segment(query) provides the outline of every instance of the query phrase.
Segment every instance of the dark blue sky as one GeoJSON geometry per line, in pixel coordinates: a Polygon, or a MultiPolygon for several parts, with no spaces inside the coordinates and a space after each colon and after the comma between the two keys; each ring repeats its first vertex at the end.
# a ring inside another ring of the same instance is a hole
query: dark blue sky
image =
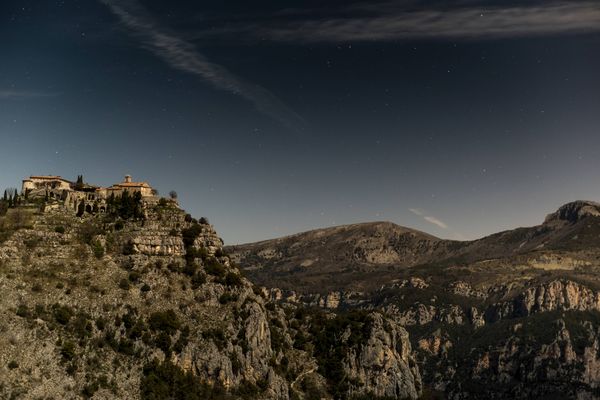
{"type": "Polygon", "coordinates": [[[600,3],[585,1],[553,2],[475,2],[357,1],[353,2],[271,1],[164,2],[160,1],[7,1],[0,3],[0,187],[18,186],[21,178],[31,174],[58,174],[71,179],[82,173],[88,182],[105,185],[119,181],[126,172],[151,183],[163,194],[176,189],[182,206],[197,216],[207,216],[228,243],[254,241],[324,226],[384,219],[449,238],[473,238],[504,229],[535,224],[560,205],[574,199],[600,200],[600,3]]]}

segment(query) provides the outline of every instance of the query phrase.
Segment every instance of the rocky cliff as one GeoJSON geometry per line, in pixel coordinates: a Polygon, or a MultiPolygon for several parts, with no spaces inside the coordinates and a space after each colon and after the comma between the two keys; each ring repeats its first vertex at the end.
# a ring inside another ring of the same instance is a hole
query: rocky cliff
{"type": "MultiPolygon", "coordinates": [[[[388,321],[408,333],[420,375],[424,398],[453,399],[509,398],[524,399],[544,398],[591,399],[600,398],[600,370],[597,365],[600,324],[600,204],[586,201],[577,201],[563,206],[549,215],[541,225],[502,232],[475,241],[459,242],[445,241],[389,224],[374,223],[314,231],[275,240],[229,248],[242,267],[258,281],[268,286],[264,294],[273,301],[283,304],[308,305],[330,311],[382,313],[388,321]]],[[[376,394],[387,395],[393,386],[383,372],[374,387],[386,388],[376,394]]],[[[372,365],[374,360],[357,353],[347,360],[361,360],[362,366],[372,365]]],[[[354,367],[356,382],[367,382],[370,378],[359,368],[354,367]]],[[[393,364],[396,357],[383,357],[393,364]]]]}
{"type": "Polygon", "coordinates": [[[57,207],[43,214],[26,205],[9,211],[0,220],[0,398],[13,399],[61,398],[196,399],[301,399],[305,398],[348,399],[364,393],[395,398],[417,398],[420,394],[420,374],[415,362],[407,332],[388,318],[378,314],[356,317],[341,312],[325,314],[302,305],[275,301],[244,277],[223,251],[222,242],[211,225],[197,221],[171,204],[155,205],[141,220],[125,220],[107,215],[77,217],[57,207]],[[330,335],[321,335],[322,328],[332,319],[346,321],[343,332],[330,325],[330,335]],[[319,356],[323,349],[336,355],[334,369],[342,374],[334,377],[330,372],[331,362],[319,356]],[[361,331],[365,318],[374,321],[367,332],[361,331]],[[342,334],[352,338],[351,347],[339,340],[342,334]],[[352,383],[339,387],[336,378],[352,383]]]}

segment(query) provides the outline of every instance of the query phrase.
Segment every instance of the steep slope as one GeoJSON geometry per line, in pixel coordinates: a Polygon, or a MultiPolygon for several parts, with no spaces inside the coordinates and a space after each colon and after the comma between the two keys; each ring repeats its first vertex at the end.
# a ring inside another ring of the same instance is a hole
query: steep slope
{"type": "Polygon", "coordinates": [[[449,257],[455,247],[462,245],[458,242],[445,241],[422,232],[403,227],[387,222],[375,222],[320,229],[282,238],[244,245],[226,247],[226,250],[235,262],[239,264],[253,281],[260,284],[288,289],[314,291],[325,291],[351,287],[358,290],[376,287],[387,270],[382,270],[380,266],[406,267],[423,263],[433,259],[443,259],[449,257]]]}
{"type": "Polygon", "coordinates": [[[276,399],[304,398],[348,399],[364,395],[371,397],[417,398],[421,391],[420,372],[416,365],[406,330],[378,312],[334,313],[306,309],[300,305],[281,305],[270,302],[265,293],[242,276],[222,250],[222,242],[211,225],[199,223],[173,204],[164,202],[144,208],[145,219],[125,220],[109,215],[87,215],[80,219],[59,206],[40,214],[38,206],[28,205],[9,210],[0,219],[0,398],[13,399],[61,398],[130,399],[276,399]],[[384,377],[378,373],[383,367],[387,371],[384,377]],[[352,380],[338,379],[350,375],[352,380]]]}

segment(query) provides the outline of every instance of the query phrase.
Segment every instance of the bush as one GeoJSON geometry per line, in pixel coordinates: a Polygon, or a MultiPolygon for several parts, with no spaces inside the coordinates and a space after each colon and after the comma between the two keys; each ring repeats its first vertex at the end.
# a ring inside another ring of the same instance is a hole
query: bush
{"type": "Polygon", "coordinates": [[[106,321],[102,317],[98,317],[95,322],[95,324],[98,330],[103,331],[106,325],[106,321]]]}
{"type": "Polygon", "coordinates": [[[180,322],[178,318],[176,313],[172,310],[168,310],[163,312],[155,312],[150,315],[149,321],[149,325],[152,330],[157,331],[165,332],[170,335],[174,334],[178,330],[180,326],[180,322]]]}
{"type": "Polygon", "coordinates": [[[129,281],[133,283],[137,283],[140,279],[141,278],[141,274],[140,273],[136,271],[133,271],[129,273],[128,277],[129,281]]]}
{"type": "Polygon", "coordinates": [[[140,390],[141,400],[173,399],[174,400],[202,400],[225,399],[230,398],[225,396],[225,390],[217,384],[212,386],[204,383],[198,379],[195,375],[190,372],[186,372],[177,366],[167,361],[163,363],[154,360],[143,368],[143,373],[140,383],[140,390]]]}
{"type": "Polygon", "coordinates": [[[123,247],[122,252],[123,255],[130,255],[135,254],[135,249],[134,245],[132,241],[128,241],[123,247]]]}
{"type": "Polygon", "coordinates": [[[122,230],[124,227],[124,222],[120,220],[119,220],[115,222],[114,227],[115,230],[118,231],[122,230]]]}
{"type": "Polygon", "coordinates": [[[76,353],[76,348],[74,343],[70,341],[65,341],[62,345],[60,353],[65,360],[69,361],[73,359],[75,357],[76,353]]]}
{"type": "Polygon", "coordinates": [[[101,259],[104,255],[105,250],[99,241],[95,241],[92,246],[92,250],[94,255],[97,259],[101,259]]]}
{"type": "Polygon", "coordinates": [[[242,285],[242,281],[241,276],[235,273],[231,272],[226,275],[225,281],[228,286],[233,286],[237,287],[242,285]]]}
{"type": "Polygon", "coordinates": [[[53,307],[53,315],[56,321],[57,322],[62,325],[67,325],[70,320],[74,314],[72,309],[70,307],[57,304],[56,303],[53,307]]]}
{"type": "Polygon", "coordinates": [[[123,338],[121,338],[118,344],[117,351],[123,354],[133,356],[131,355],[135,355],[135,348],[134,343],[130,340],[123,338]]]}
{"type": "Polygon", "coordinates": [[[128,290],[130,289],[130,285],[129,280],[128,280],[124,278],[119,281],[119,288],[123,290],[128,290]]]}
{"type": "Polygon", "coordinates": [[[148,284],[144,283],[145,284],[141,287],[141,291],[143,292],[147,292],[151,290],[151,288],[148,284]]]}
{"type": "Polygon", "coordinates": [[[196,273],[191,279],[191,281],[192,289],[196,290],[197,289],[206,282],[206,275],[202,273],[196,273]]]}
{"type": "Polygon", "coordinates": [[[78,238],[80,242],[86,244],[91,245],[95,237],[104,233],[102,229],[94,223],[89,221],[81,225],[78,230],[78,238]]]}
{"type": "Polygon", "coordinates": [[[219,349],[220,350],[222,350],[225,346],[226,342],[226,338],[224,333],[223,330],[217,329],[210,329],[202,333],[202,337],[206,340],[212,340],[219,349]]]}
{"type": "Polygon", "coordinates": [[[60,234],[64,234],[66,230],[63,226],[56,226],[54,230],[55,232],[60,234]]]}
{"type": "Polygon", "coordinates": [[[223,293],[219,298],[219,302],[222,304],[226,304],[229,302],[236,301],[238,298],[238,296],[230,293],[223,293]]]}
{"type": "Polygon", "coordinates": [[[15,361],[13,360],[8,363],[8,368],[11,370],[15,369],[19,367],[19,364],[15,361]]]}
{"type": "Polygon", "coordinates": [[[206,272],[211,275],[219,277],[224,277],[226,273],[226,271],[225,267],[216,260],[213,259],[208,262],[205,267],[206,272]]]}
{"type": "Polygon", "coordinates": [[[36,293],[42,292],[43,288],[42,288],[41,284],[37,283],[33,285],[32,290],[34,292],[38,292],[36,293]]]}
{"type": "Polygon", "coordinates": [[[74,334],[78,337],[82,339],[88,337],[90,337],[93,331],[93,327],[91,323],[88,319],[87,315],[83,314],[79,314],[73,322],[72,327],[74,334]]]}
{"type": "Polygon", "coordinates": [[[163,351],[167,357],[167,358],[170,357],[171,351],[171,339],[170,335],[165,332],[161,332],[157,337],[155,341],[155,346],[163,351]]]}

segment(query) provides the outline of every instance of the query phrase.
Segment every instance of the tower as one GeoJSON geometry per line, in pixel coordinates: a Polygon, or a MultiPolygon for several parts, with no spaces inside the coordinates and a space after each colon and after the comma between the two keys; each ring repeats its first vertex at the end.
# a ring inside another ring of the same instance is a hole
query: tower
{"type": "Polygon", "coordinates": [[[125,183],[130,183],[132,182],[132,178],[131,175],[125,175],[124,182],[125,183]]]}

